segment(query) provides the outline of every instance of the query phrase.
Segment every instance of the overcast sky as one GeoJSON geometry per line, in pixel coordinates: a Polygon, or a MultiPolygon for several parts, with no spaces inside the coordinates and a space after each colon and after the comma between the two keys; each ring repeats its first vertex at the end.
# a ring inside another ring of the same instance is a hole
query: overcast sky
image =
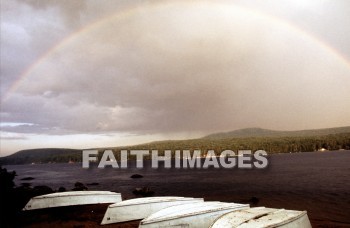
{"type": "Polygon", "coordinates": [[[128,145],[163,139],[183,139],[203,136],[210,133],[253,127],[259,127],[277,130],[294,130],[350,126],[350,0],[293,0],[189,1],[72,0],[1,0],[1,157],[22,149],[51,147],[82,148],[128,145]]]}

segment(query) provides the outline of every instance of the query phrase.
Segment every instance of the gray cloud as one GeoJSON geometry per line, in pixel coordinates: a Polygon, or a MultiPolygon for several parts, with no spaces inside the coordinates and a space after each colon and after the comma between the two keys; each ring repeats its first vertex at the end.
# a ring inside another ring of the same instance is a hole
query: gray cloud
{"type": "Polygon", "coordinates": [[[17,140],[15,141],[20,140],[25,140],[28,138],[24,136],[1,136],[1,139],[4,140],[17,140]]]}
{"type": "Polygon", "coordinates": [[[87,1],[83,0],[76,0],[72,1],[68,0],[62,0],[58,1],[54,0],[44,0],[46,1],[38,0],[26,0],[22,2],[32,7],[38,11],[47,11],[53,9],[57,10],[61,15],[65,23],[66,24],[70,26],[76,26],[80,25],[81,21],[81,18],[84,11],[85,10],[87,1]]]}
{"type": "MultiPolygon", "coordinates": [[[[28,123],[33,125],[6,126],[1,130],[7,132],[58,135],[87,133],[92,134],[107,134],[115,132],[138,134],[164,134],[196,132],[208,133],[247,127],[262,127],[276,129],[294,129],[317,128],[350,125],[348,117],[350,113],[350,67],[340,61],[337,57],[308,37],[270,18],[234,7],[223,5],[174,3],[169,1],[161,5],[135,4],[140,7],[115,16],[80,33],[61,45],[56,51],[40,62],[22,81],[19,86],[1,105],[1,118],[3,122],[28,123]]],[[[66,34],[74,27],[84,26],[90,22],[128,7],[130,3],[122,2],[118,5],[109,1],[99,4],[99,12],[104,12],[103,16],[92,12],[93,5],[97,7],[97,1],[86,1],[67,4],[54,2],[29,1],[21,5],[28,16],[37,12],[41,17],[52,11],[54,17],[44,24],[38,15],[29,25],[23,25],[22,20],[13,21],[10,13],[6,11],[9,19],[2,22],[2,30],[7,32],[1,42],[6,46],[2,56],[5,75],[2,79],[11,84],[20,69],[37,56],[28,54],[37,47],[54,28],[66,34]],[[21,34],[21,41],[12,40],[10,35],[21,34]],[[27,48],[17,60],[15,53],[19,53],[21,48],[27,48]],[[71,27],[68,21],[75,21],[71,27]]],[[[62,35],[47,36],[46,48],[62,35]]]]}
{"type": "Polygon", "coordinates": [[[314,36],[333,47],[348,59],[350,59],[350,45],[347,44],[350,39],[350,30],[349,26],[346,26],[346,22],[350,21],[350,2],[345,0],[340,0],[336,2],[329,0],[306,0],[308,1],[298,0],[294,1],[286,0],[275,1],[275,0],[260,1],[252,0],[238,0],[236,3],[246,7],[261,11],[268,14],[285,20],[290,22],[306,32],[314,36]]]}

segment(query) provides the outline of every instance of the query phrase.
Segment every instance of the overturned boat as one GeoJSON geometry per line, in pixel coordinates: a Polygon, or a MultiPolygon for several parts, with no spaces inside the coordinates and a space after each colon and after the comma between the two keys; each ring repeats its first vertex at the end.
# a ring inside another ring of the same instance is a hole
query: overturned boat
{"type": "Polygon", "coordinates": [[[153,214],[146,218],[141,221],[139,227],[144,228],[167,227],[177,226],[180,227],[190,227],[197,228],[208,227],[212,224],[215,219],[224,214],[233,211],[245,209],[249,209],[249,205],[245,204],[228,203],[220,202],[199,202],[197,203],[187,204],[169,207],[161,210],[153,214]]]}
{"type": "Polygon", "coordinates": [[[307,211],[297,211],[293,210],[277,209],[261,207],[251,208],[243,210],[230,212],[221,216],[216,219],[210,227],[211,228],[233,227],[240,228],[265,228],[269,227],[288,228],[311,228],[311,225],[307,215],[307,211]]]}
{"type": "Polygon", "coordinates": [[[147,197],[145,198],[139,198],[127,200],[117,203],[108,206],[107,210],[101,223],[101,225],[115,223],[130,221],[135,220],[139,220],[143,219],[156,212],[162,209],[172,206],[179,205],[188,204],[205,201],[201,198],[179,197],[147,197]]]}
{"type": "Polygon", "coordinates": [[[30,200],[22,210],[30,210],[48,208],[67,206],[80,205],[95,204],[99,204],[116,203],[122,201],[120,192],[118,193],[107,191],[71,191],[67,192],[62,192],[43,195],[34,197],[30,199],[30,200]]]}

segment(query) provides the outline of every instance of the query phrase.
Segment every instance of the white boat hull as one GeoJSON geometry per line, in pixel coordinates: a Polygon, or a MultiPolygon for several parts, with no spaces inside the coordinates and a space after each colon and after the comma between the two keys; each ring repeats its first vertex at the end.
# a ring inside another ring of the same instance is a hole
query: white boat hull
{"type": "Polygon", "coordinates": [[[299,211],[279,209],[276,209],[261,207],[238,211],[230,212],[221,216],[214,221],[210,228],[234,227],[239,228],[266,228],[270,227],[287,228],[311,228],[311,225],[307,215],[306,211],[299,211]]]}
{"type": "Polygon", "coordinates": [[[116,203],[122,201],[120,192],[118,193],[107,191],[72,191],[66,192],[55,193],[44,195],[33,197],[26,205],[22,210],[30,210],[48,208],[57,207],[78,205],[97,204],[112,203],[116,203]]]}
{"type": "Polygon", "coordinates": [[[139,227],[143,228],[174,227],[187,227],[198,228],[209,227],[215,219],[223,214],[233,211],[238,210],[245,209],[249,208],[249,205],[241,204],[230,203],[214,202],[202,202],[200,203],[196,203],[184,205],[175,206],[163,209],[153,214],[141,221],[139,227]]]}
{"type": "Polygon", "coordinates": [[[192,203],[199,202],[203,202],[204,200],[200,198],[175,197],[148,197],[146,198],[140,198],[128,200],[123,201],[115,204],[109,205],[102,221],[101,225],[128,221],[144,219],[146,217],[162,209],[172,206],[192,203]]]}

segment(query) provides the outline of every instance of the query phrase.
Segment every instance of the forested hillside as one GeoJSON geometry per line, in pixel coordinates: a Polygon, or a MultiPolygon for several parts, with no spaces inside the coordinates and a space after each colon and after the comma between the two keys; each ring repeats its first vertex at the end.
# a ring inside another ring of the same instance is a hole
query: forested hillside
{"type": "MultiPolygon", "coordinates": [[[[137,149],[150,150],[158,150],[160,155],[165,150],[171,150],[175,153],[175,150],[201,150],[204,154],[209,150],[215,150],[216,154],[226,150],[231,150],[235,151],[242,150],[266,150],[269,154],[276,153],[303,152],[307,152],[323,150],[339,150],[341,149],[350,150],[350,127],[344,128],[338,128],[287,132],[283,131],[282,132],[256,128],[248,129],[244,129],[227,133],[222,133],[210,135],[199,139],[179,140],[171,140],[154,142],[132,146],[125,147],[105,148],[97,148],[101,153],[106,149],[112,149],[115,153],[116,158],[118,159],[120,150],[133,150],[137,149]]],[[[23,150],[9,156],[0,158],[0,164],[25,164],[38,163],[61,162],[80,162],[82,159],[82,150],[50,148],[48,149],[43,149],[23,150]]]]}

